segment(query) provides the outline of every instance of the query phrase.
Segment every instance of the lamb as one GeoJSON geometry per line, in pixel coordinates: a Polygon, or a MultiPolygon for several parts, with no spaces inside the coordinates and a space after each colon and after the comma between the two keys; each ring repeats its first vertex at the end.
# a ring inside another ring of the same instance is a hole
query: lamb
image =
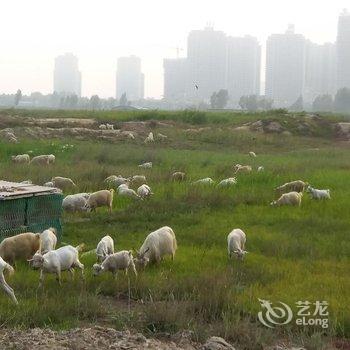
{"type": "Polygon", "coordinates": [[[86,210],[90,212],[91,211],[95,211],[97,207],[107,206],[109,209],[109,213],[113,212],[112,211],[112,207],[114,194],[114,189],[109,189],[111,190],[102,190],[95,192],[91,194],[90,195],[85,206],[86,210]]]}
{"type": "Polygon", "coordinates": [[[112,124],[108,124],[107,122],[106,127],[106,129],[109,130],[114,130],[114,125],[112,124]]]}
{"type": "Polygon", "coordinates": [[[99,275],[104,272],[111,272],[116,279],[118,270],[124,270],[126,275],[131,267],[136,277],[137,276],[137,272],[135,267],[134,260],[133,256],[131,251],[123,250],[116,253],[107,256],[105,260],[100,264],[93,264],[93,275],[95,276],[99,275]]]}
{"type": "Polygon", "coordinates": [[[72,187],[76,187],[76,184],[69,178],[57,176],[52,178],[51,181],[53,183],[54,187],[56,187],[62,190],[64,190],[68,189],[72,187]]]}
{"type": "Polygon", "coordinates": [[[107,128],[108,127],[104,124],[100,124],[99,127],[100,130],[106,130],[107,128]]]}
{"type": "Polygon", "coordinates": [[[138,194],[140,198],[146,198],[152,195],[153,195],[153,193],[148,185],[144,184],[137,188],[137,194],[138,194]]]}
{"type": "Polygon", "coordinates": [[[30,160],[30,164],[37,165],[48,165],[50,164],[49,155],[41,155],[33,157],[31,161],[30,160]]]}
{"type": "Polygon", "coordinates": [[[276,191],[280,194],[294,191],[297,192],[302,192],[307,188],[308,184],[308,183],[305,182],[300,180],[296,180],[296,181],[289,182],[282,185],[276,188],[276,191]]]}
{"type": "Polygon", "coordinates": [[[108,235],[106,236],[104,236],[99,242],[96,249],[97,261],[100,262],[104,261],[109,255],[114,254],[114,242],[112,238],[108,235]]]}
{"type": "Polygon", "coordinates": [[[118,191],[118,195],[121,196],[128,197],[134,199],[142,199],[134,190],[129,188],[128,186],[129,185],[123,184],[119,186],[117,190],[118,191]]]}
{"type": "Polygon", "coordinates": [[[11,157],[12,161],[13,162],[19,164],[29,164],[30,162],[30,156],[27,154],[22,154],[14,156],[11,157]]]}
{"type": "Polygon", "coordinates": [[[79,260],[78,254],[82,249],[83,245],[79,245],[78,248],[69,245],[56,249],[57,250],[52,250],[43,255],[38,251],[32,258],[28,260],[32,268],[36,269],[40,269],[40,274],[39,287],[41,287],[43,283],[45,273],[53,273],[57,275],[57,281],[61,286],[61,272],[67,270],[73,275],[74,268],[77,267],[81,270],[82,277],[84,278],[84,266],[79,260]]]}
{"type": "Polygon", "coordinates": [[[155,262],[159,263],[165,255],[171,255],[173,260],[174,260],[176,249],[177,251],[177,243],[175,234],[173,230],[168,226],[164,226],[148,235],[145,240],[139,251],[137,251],[137,256],[135,260],[138,266],[144,268],[147,264],[151,262],[155,262]]]}
{"type": "Polygon", "coordinates": [[[331,199],[330,195],[330,191],[329,189],[321,190],[313,188],[309,185],[306,190],[307,193],[311,194],[311,198],[314,199],[318,200],[325,199],[331,199]]]}
{"type": "Polygon", "coordinates": [[[175,181],[184,181],[186,177],[186,174],[183,172],[181,172],[177,171],[179,172],[174,172],[171,176],[172,180],[175,181]]]}
{"type": "Polygon", "coordinates": [[[154,141],[154,139],[153,132],[150,132],[146,138],[145,137],[144,143],[153,143],[154,141]]]}
{"type": "Polygon", "coordinates": [[[228,254],[229,258],[232,258],[232,256],[236,256],[239,259],[243,260],[245,254],[247,254],[247,251],[245,251],[246,236],[245,233],[240,229],[238,228],[233,230],[228,234],[227,238],[227,242],[228,254]]]}
{"type": "Polygon", "coordinates": [[[35,233],[28,232],[9,237],[4,239],[0,244],[0,256],[7,262],[12,265],[13,265],[16,260],[25,259],[31,258],[40,248],[40,244],[41,242],[40,237],[40,233],[35,233]]]}
{"type": "Polygon", "coordinates": [[[219,182],[218,187],[226,187],[231,186],[237,184],[237,181],[235,177],[231,177],[226,179],[225,179],[219,182]]]}
{"type": "Polygon", "coordinates": [[[4,271],[8,271],[8,272],[11,276],[14,272],[14,270],[12,266],[7,263],[0,257],[0,285],[4,290],[10,297],[12,301],[16,304],[18,304],[18,302],[14,293],[14,291],[7,283],[4,276],[4,271]]]}
{"type": "Polygon", "coordinates": [[[257,172],[263,172],[264,170],[264,166],[260,166],[257,168],[257,172]]]}
{"type": "Polygon", "coordinates": [[[40,236],[41,242],[41,254],[43,255],[48,252],[55,249],[57,242],[57,231],[56,229],[51,227],[52,228],[47,229],[42,232],[40,236]]]}
{"type": "Polygon", "coordinates": [[[135,175],[128,179],[133,183],[146,183],[147,181],[145,176],[143,175],[135,175]]]}
{"type": "Polygon", "coordinates": [[[257,157],[256,153],[252,151],[250,151],[249,154],[250,157],[255,158],[257,157]]]}
{"type": "Polygon", "coordinates": [[[209,177],[201,179],[200,179],[192,183],[192,184],[196,185],[197,184],[206,184],[211,185],[215,183],[215,182],[209,177]]]}
{"type": "Polygon", "coordinates": [[[129,184],[130,180],[127,178],[125,178],[120,175],[116,176],[117,175],[112,175],[108,177],[103,181],[115,186],[116,188],[122,184],[129,184]]]}
{"type": "Polygon", "coordinates": [[[245,165],[237,164],[234,166],[235,174],[236,174],[240,172],[243,173],[250,173],[252,171],[252,167],[248,165],[245,165]]]}
{"type": "Polygon", "coordinates": [[[137,166],[140,168],[147,169],[151,169],[153,165],[152,162],[147,162],[143,163],[137,166]]]}
{"type": "Polygon", "coordinates": [[[287,205],[296,206],[300,206],[303,193],[301,192],[296,192],[295,191],[291,192],[282,194],[280,198],[276,201],[271,202],[270,205],[275,206],[282,206],[287,205]]]}

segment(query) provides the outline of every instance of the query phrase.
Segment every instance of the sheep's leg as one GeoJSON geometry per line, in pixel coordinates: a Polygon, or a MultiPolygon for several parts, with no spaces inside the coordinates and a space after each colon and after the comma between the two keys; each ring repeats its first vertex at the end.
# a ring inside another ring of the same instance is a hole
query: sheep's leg
{"type": "Polygon", "coordinates": [[[77,259],[76,263],[74,264],[80,269],[82,278],[85,282],[84,269],[84,265],[77,259]]]}
{"type": "Polygon", "coordinates": [[[61,285],[61,273],[58,269],[58,271],[56,271],[56,275],[57,275],[56,279],[61,287],[62,283],[61,285]]]}
{"type": "Polygon", "coordinates": [[[128,268],[124,268],[126,269],[124,270],[126,277],[128,274],[128,268]]]}
{"type": "Polygon", "coordinates": [[[175,256],[175,252],[172,252],[171,257],[172,257],[172,261],[174,261],[175,256]]]}
{"type": "Polygon", "coordinates": [[[68,270],[71,276],[71,280],[74,280],[74,270],[75,269],[71,268],[68,270]]]}
{"type": "Polygon", "coordinates": [[[0,284],[4,290],[10,297],[12,301],[16,304],[18,304],[18,302],[14,293],[14,290],[9,286],[4,278],[4,277],[1,273],[0,278],[0,284]]]}
{"type": "Polygon", "coordinates": [[[137,275],[137,271],[135,265],[133,261],[131,261],[131,264],[130,264],[133,271],[135,275],[136,277],[137,275]]]}

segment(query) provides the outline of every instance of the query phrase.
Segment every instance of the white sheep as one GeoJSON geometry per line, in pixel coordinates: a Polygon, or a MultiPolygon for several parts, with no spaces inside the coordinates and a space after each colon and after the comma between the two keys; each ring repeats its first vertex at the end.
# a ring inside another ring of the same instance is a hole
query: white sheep
{"type": "Polygon", "coordinates": [[[96,276],[104,272],[111,272],[116,279],[118,270],[124,270],[126,275],[129,269],[131,268],[137,277],[137,272],[135,266],[133,256],[131,251],[124,250],[107,256],[105,260],[101,264],[97,264],[97,263],[93,265],[93,275],[96,276]]]}
{"type": "Polygon", "coordinates": [[[250,173],[252,171],[252,167],[248,165],[246,165],[236,164],[233,168],[235,172],[235,174],[240,173],[250,173]]]}
{"type": "Polygon", "coordinates": [[[21,259],[25,260],[32,257],[35,253],[40,250],[40,245],[41,241],[40,238],[40,233],[35,234],[30,232],[20,234],[6,238],[0,243],[0,256],[7,262],[13,265],[15,261],[21,259]]]}
{"type": "Polygon", "coordinates": [[[112,124],[108,124],[107,122],[106,127],[106,129],[109,130],[114,130],[114,125],[112,124]]]}
{"type": "Polygon", "coordinates": [[[321,190],[313,188],[310,186],[308,186],[306,190],[307,193],[311,194],[311,198],[314,199],[318,200],[325,199],[331,199],[330,194],[330,190],[328,189],[321,190]]]}
{"type": "Polygon", "coordinates": [[[56,229],[51,227],[51,228],[45,230],[40,234],[41,244],[41,254],[43,255],[48,252],[55,249],[57,242],[57,233],[56,229]]]}
{"type": "Polygon", "coordinates": [[[147,162],[143,163],[137,166],[140,168],[147,169],[151,169],[153,165],[152,162],[147,162]]]}
{"type": "Polygon", "coordinates": [[[62,207],[65,211],[70,212],[86,211],[86,207],[88,199],[89,199],[90,195],[89,193],[76,193],[78,194],[68,195],[64,198],[62,203],[62,207]]]}
{"type": "Polygon", "coordinates": [[[137,251],[137,256],[135,260],[138,265],[143,268],[150,262],[155,262],[159,263],[165,255],[171,255],[173,260],[174,260],[176,249],[177,251],[177,244],[176,237],[174,231],[170,227],[164,226],[148,235],[145,240],[139,251],[137,251]]]}
{"type": "Polygon", "coordinates": [[[128,184],[130,181],[130,179],[122,177],[121,175],[115,176],[117,175],[110,175],[103,181],[115,186],[116,188],[122,184],[128,184]]]}
{"type": "Polygon", "coordinates": [[[68,270],[73,277],[74,268],[77,267],[81,270],[82,277],[84,278],[84,266],[79,260],[78,254],[81,250],[83,245],[79,245],[78,248],[69,245],[61,247],[55,250],[52,250],[43,255],[38,252],[34,255],[32,259],[27,259],[33,269],[40,269],[40,274],[39,287],[41,287],[43,283],[44,278],[44,274],[53,273],[57,275],[57,280],[60,285],[61,283],[61,272],[68,270]]]}
{"type": "Polygon", "coordinates": [[[257,168],[257,172],[263,172],[264,170],[264,166],[260,166],[257,168]]]}
{"type": "Polygon", "coordinates": [[[121,196],[128,197],[134,199],[142,199],[134,190],[129,188],[127,184],[123,184],[119,186],[117,190],[118,191],[118,195],[121,196]]]}
{"type": "Polygon", "coordinates": [[[171,176],[172,180],[175,181],[184,181],[186,177],[186,174],[183,172],[182,172],[176,171],[178,172],[174,172],[171,176]]]}
{"type": "Polygon", "coordinates": [[[97,261],[100,262],[104,261],[108,255],[109,256],[110,254],[114,254],[114,242],[112,238],[108,235],[107,235],[103,237],[99,242],[96,249],[97,261]]]}
{"type": "Polygon", "coordinates": [[[19,164],[29,164],[30,162],[30,158],[29,154],[22,154],[14,156],[11,157],[12,161],[13,162],[19,164]]]}
{"type": "Polygon", "coordinates": [[[107,128],[106,124],[100,124],[99,127],[100,130],[106,130],[107,128]]]}
{"type": "Polygon", "coordinates": [[[143,175],[135,175],[129,178],[130,182],[135,183],[146,183],[147,181],[145,176],[143,175]]]}
{"type": "Polygon", "coordinates": [[[97,207],[107,206],[109,209],[109,213],[113,212],[112,211],[113,200],[114,194],[114,189],[109,189],[111,190],[102,190],[95,192],[91,194],[90,195],[85,206],[86,210],[90,212],[91,211],[95,211],[97,207]]]}
{"type": "Polygon", "coordinates": [[[226,187],[231,186],[237,184],[237,179],[235,177],[232,177],[225,179],[219,182],[217,186],[222,187],[226,187]]]}
{"type": "Polygon", "coordinates": [[[270,205],[275,206],[283,206],[287,205],[296,206],[300,206],[301,204],[302,197],[303,193],[301,192],[296,192],[295,191],[291,192],[282,194],[280,198],[277,200],[270,203],[270,205]]]}
{"type": "Polygon", "coordinates": [[[296,192],[302,192],[307,188],[308,184],[308,183],[301,180],[297,180],[295,181],[289,182],[282,185],[276,188],[276,191],[281,194],[284,193],[295,191],[296,192]]]}
{"type": "Polygon", "coordinates": [[[154,142],[154,139],[153,132],[150,132],[146,138],[145,137],[144,143],[150,143],[154,142]]]}
{"type": "Polygon", "coordinates": [[[31,159],[30,164],[37,165],[49,165],[50,163],[49,155],[38,155],[40,156],[36,156],[31,159]]]}
{"type": "Polygon", "coordinates": [[[192,183],[193,185],[200,184],[204,184],[213,185],[215,182],[209,177],[201,179],[200,179],[192,183]]]}
{"type": "Polygon", "coordinates": [[[73,180],[69,178],[57,176],[52,178],[51,181],[53,183],[54,187],[56,187],[62,190],[65,190],[73,187],[77,187],[73,180]]]}
{"type": "Polygon", "coordinates": [[[153,193],[148,185],[144,184],[140,186],[139,186],[137,190],[137,194],[142,198],[146,198],[152,195],[153,195],[153,193]]]}
{"type": "Polygon", "coordinates": [[[163,134],[159,133],[157,135],[158,140],[160,141],[164,141],[169,137],[163,134]]]}
{"type": "Polygon", "coordinates": [[[250,157],[255,158],[257,157],[256,153],[252,151],[250,151],[249,154],[250,157]]]}
{"type": "Polygon", "coordinates": [[[245,250],[246,236],[245,234],[242,230],[237,228],[233,230],[228,234],[227,238],[227,242],[228,254],[229,258],[232,258],[232,256],[235,256],[240,259],[243,259],[245,254],[248,252],[246,251],[245,250]]]}
{"type": "Polygon", "coordinates": [[[3,289],[10,297],[15,304],[18,304],[18,302],[14,293],[14,291],[8,284],[5,279],[4,275],[4,271],[7,271],[11,276],[14,272],[14,271],[13,267],[6,262],[0,257],[0,285],[3,289]]]}

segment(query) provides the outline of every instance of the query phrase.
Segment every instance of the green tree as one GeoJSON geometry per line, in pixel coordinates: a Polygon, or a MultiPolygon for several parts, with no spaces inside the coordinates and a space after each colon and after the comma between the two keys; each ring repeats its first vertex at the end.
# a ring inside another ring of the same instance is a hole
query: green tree
{"type": "Polygon", "coordinates": [[[119,102],[120,106],[126,106],[128,105],[128,101],[127,96],[125,91],[121,96],[119,102]]]}
{"type": "Polygon", "coordinates": [[[18,89],[15,95],[14,105],[17,106],[18,106],[19,103],[22,97],[22,93],[20,89],[18,89]]]}
{"type": "Polygon", "coordinates": [[[217,109],[221,109],[225,108],[228,102],[229,98],[228,92],[226,89],[222,89],[217,92],[215,92],[211,95],[210,100],[211,109],[212,108],[217,109]]]}
{"type": "Polygon", "coordinates": [[[93,110],[100,109],[100,99],[98,95],[93,95],[92,97],[91,95],[90,102],[90,106],[93,110]]]}
{"type": "Polygon", "coordinates": [[[337,91],[337,92],[334,99],[334,109],[338,112],[346,113],[350,112],[350,89],[348,88],[342,88],[337,91]]]}
{"type": "Polygon", "coordinates": [[[256,111],[258,108],[258,100],[257,95],[250,95],[248,96],[241,96],[240,100],[239,101],[239,106],[244,110],[252,111],[256,111]]]}
{"type": "Polygon", "coordinates": [[[332,111],[333,107],[333,99],[331,95],[327,94],[322,94],[324,95],[318,95],[313,102],[313,110],[316,111],[328,111],[326,112],[332,111]]]}

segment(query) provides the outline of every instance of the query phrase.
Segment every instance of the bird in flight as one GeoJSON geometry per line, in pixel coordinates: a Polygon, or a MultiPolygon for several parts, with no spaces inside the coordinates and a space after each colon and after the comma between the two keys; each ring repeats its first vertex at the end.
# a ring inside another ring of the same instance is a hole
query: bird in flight
{"type": "Polygon", "coordinates": [[[194,86],[197,91],[199,87],[198,84],[195,84],[194,86]]]}

